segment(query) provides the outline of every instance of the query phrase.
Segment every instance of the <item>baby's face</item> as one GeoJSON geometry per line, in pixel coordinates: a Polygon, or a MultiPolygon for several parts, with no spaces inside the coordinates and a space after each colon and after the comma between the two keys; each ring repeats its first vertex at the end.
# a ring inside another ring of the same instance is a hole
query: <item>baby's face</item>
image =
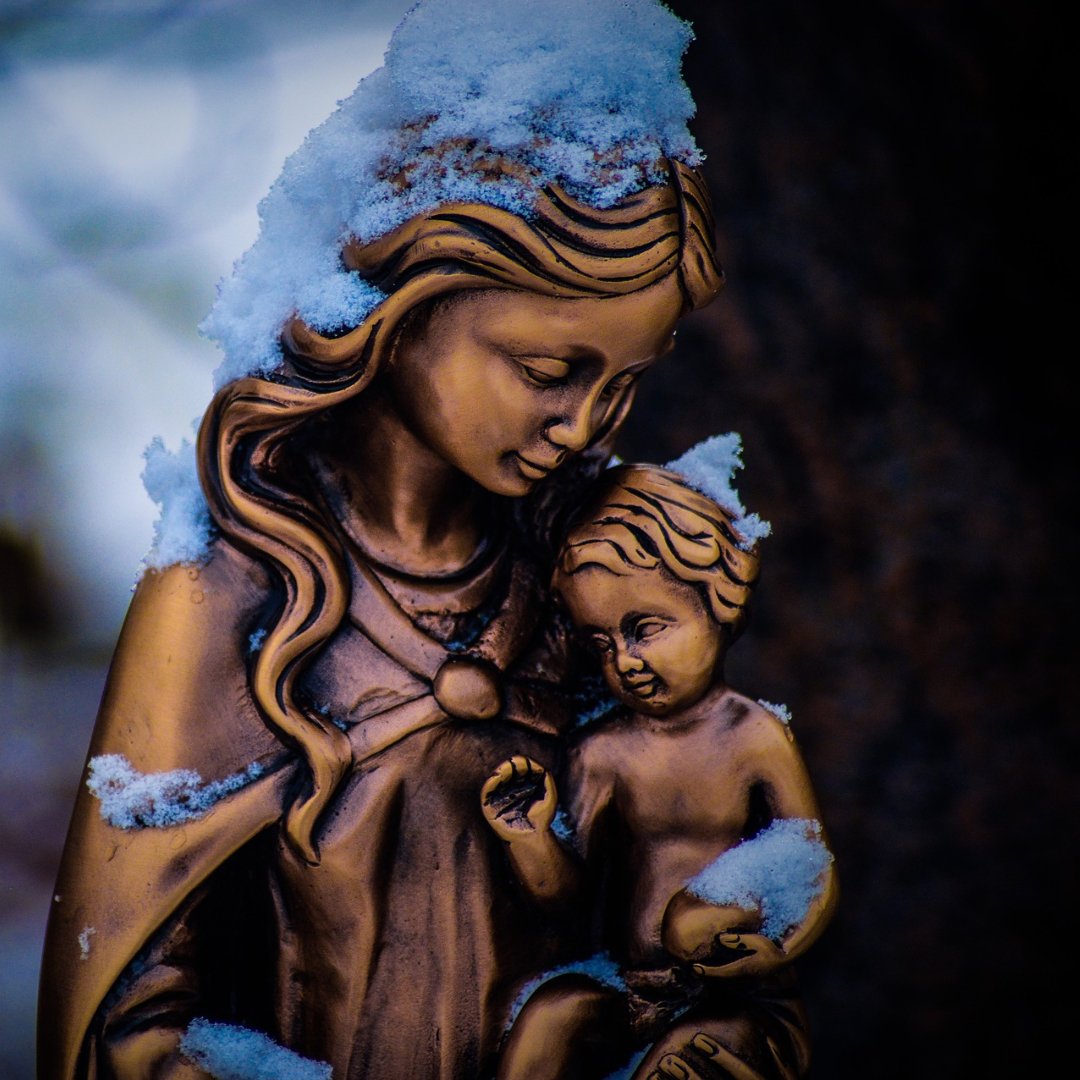
{"type": "Polygon", "coordinates": [[[599,566],[588,566],[562,581],[561,590],[573,620],[591,639],[599,653],[605,679],[613,695],[632,710],[658,716],[684,708],[699,699],[711,684],[721,654],[722,634],[697,590],[661,570],[634,570],[619,576],[599,566]]]}

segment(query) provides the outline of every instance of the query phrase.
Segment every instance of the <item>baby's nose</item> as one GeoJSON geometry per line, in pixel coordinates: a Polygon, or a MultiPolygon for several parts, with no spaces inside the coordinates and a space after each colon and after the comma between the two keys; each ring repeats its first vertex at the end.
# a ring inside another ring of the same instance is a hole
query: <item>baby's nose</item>
{"type": "Polygon", "coordinates": [[[639,658],[633,655],[627,649],[619,649],[616,658],[616,665],[620,673],[627,673],[635,671],[641,671],[644,667],[644,662],[639,658]]]}

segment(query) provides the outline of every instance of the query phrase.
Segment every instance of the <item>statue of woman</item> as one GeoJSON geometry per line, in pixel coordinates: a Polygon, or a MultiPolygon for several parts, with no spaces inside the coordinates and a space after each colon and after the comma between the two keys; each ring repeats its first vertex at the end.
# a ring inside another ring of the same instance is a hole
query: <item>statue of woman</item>
{"type": "MultiPolygon", "coordinates": [[[[575,485],[602,469],[642,374],[670,350],[678,318],[712,300],[722,285],[707,194],[692,155],[663,152],[635,165],[624,143],[594,155],[603,171],[640,178],[616,198],[597,199],[490,138],[469,144],[440,133],[416,158],[378,157],[375,178],[411,212],[389,229],[344,238],[335,272],[376,299],[358,318],[306,317],[298,299],[271,356],[224,381],[202,419],[197,446],[199,478],[213,518],[214,538],[203,556],[148,571],[139,583],[117,647],[90,748],[90,774],[74,812],[48,931],[40,1004],[39,1068],[42,1079],[246,1076],[237,1061],[258,1031],[286,1076],[476,1078],[491,1074],[521,986],[575,955],[584,938],[574,912],[541,911],[515,883],[504,850],[479,813],[476,792],[498,764],[518,752],[555,771],[579,705],[576,660],[546,594],[559,525],[573,505],[575,485]],[[506,199],[505,179],[530,189],[526,208],[506,199]],[[424,204],[415,191],[443,172],[442,187],[424,204]]],[[[437,126],[421,108],[419,120],[395,119],[403,141],[437,126]]],[[[635,5],[652,18],[678,22],[660,5],[642,0],[635,5]]],[[[417,19],[397,32],[404,49],[417,19]]]]}

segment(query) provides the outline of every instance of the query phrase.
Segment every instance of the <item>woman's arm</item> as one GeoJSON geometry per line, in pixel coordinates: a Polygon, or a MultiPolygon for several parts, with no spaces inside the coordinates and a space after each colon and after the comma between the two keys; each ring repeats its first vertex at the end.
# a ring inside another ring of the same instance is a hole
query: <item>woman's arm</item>
{"type": "MultiPolygon", "coordinates": [[[[121,975],[201,882],[263,828],[277,820],[294,783],[294,768],[269,766],[262,777],[216,804],[212,813],[171,828],[113,823],[99,798],[81,783],[51,906],[41,970],[38,1017],[38,1061],[41,1080],[72,1080],[78,1073],[92,1025],[121,975]]],[[[88,757],[122,756],[136,776],[192,770],[208,782],[226,778],[281,751],[281,744],[268,732],[248,694],[245,660],[249,633],[263,583],[255,566],[222,545],[208,564],[198,567],[177,566],[145,573],[132,601],[110,670],[88,757]]]]}
{"type": "Polygon", "coordinates": [[[99,1075],[115,1080],[141,1080],[150,1076],[164,1080],[201,1080],[207,1075],[181,1053],[180,1042],[188,1025],[198,1013],[200,997],[196,958],[197,935],[193,922],[200,897],[193,899],[153,947],[137,959],[121,977],[103,1006],[96,1021],[94,1040],[99,1075]]]}

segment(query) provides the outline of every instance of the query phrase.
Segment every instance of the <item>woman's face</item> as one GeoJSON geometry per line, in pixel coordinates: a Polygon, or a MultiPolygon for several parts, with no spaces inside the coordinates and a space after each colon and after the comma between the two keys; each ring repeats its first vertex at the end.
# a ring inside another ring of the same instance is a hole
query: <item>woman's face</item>
{"type": "Polygon", "coordinates": [[[468,291],[435,308],[425,325],[402,335],[388,367],[385,384],[397,411],[409,429],[431,451],[491,492],[521,497],[567,459],[584,448],[615,411],[632,383],[670,348],[683,297],[672,275],[640,292],[620,297],[593,299],[550,298],[512,290],[468,291]]]}

